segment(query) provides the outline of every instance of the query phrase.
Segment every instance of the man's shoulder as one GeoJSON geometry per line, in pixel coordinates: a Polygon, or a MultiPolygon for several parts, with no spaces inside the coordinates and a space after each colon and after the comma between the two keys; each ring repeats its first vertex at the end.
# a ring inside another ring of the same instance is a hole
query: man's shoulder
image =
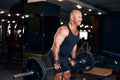
{"type": "Polygon", "coordinates": [[[61,30],[68,30],[68,27],[65,25],[61,26],[58,28],[61,30]]]}
{"type": "Polygon", "coordinates": [[[61,34],[68,35],[69,31],[68,27],[64,25],[62,27],[61,25],[58,29],[58,32],[61,34]]]}

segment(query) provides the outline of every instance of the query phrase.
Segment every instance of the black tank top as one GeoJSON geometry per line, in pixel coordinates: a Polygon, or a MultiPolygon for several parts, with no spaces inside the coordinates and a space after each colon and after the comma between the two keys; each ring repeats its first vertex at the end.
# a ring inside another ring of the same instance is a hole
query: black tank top
{"type": "Polygon", "coordinates": [[[74,46],[76,45],[74,44],[77,44],[79,40],[79,33],[78,35],[74,35],[71,30],[68,24],[64,26],[68,27],[69,31],[69,34],[68,35],[63,42],[60,47],[60,49],[59,54],[65,56],[70,56],[71,52],[72,51],[74,46]]]}

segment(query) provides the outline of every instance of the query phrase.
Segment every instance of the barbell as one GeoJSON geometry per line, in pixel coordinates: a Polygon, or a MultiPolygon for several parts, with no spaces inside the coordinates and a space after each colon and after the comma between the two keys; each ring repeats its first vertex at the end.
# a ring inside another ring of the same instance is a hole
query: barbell
{"type": "MultiPolygon", "coordinates": [[[[40,58],[36,57],[31,57],[27,59],[23,64],[22,69],[22,73],[19,73],[12,76],[13,79],[20,77],[23,77],[23,80],[44,80],[46,79],[46,75],[48,70],[54,69],[54,67],[45,68],[47,67],[45,65],[40,58]]],[[[93,55],[89,52],[85,51],[83,51],[79,53],[78,54],[75,60],[76,61],[76,65],[73,67],[71,68],[76,71],[77,69],[77,72],[81,72],[81,71],[83,72],[91,70],[94,66],[94,61],[95,63],[93,55]]]]}

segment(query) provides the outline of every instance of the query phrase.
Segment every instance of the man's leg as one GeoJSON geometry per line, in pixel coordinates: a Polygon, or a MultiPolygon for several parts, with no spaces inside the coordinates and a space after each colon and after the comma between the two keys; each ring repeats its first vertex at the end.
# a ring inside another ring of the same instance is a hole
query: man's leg
{"type": "Polygon", "coordinates": [[[70,70],[66,71],[63,73],[63,80],[70,80],[71,76],[70,70]]]}
{"type": "Polygon", "coordinates": [[[62,79],[63,77],[63,73],[62,72],[60,73],[55,74],[54,80],[64,80],[62,79]]]}

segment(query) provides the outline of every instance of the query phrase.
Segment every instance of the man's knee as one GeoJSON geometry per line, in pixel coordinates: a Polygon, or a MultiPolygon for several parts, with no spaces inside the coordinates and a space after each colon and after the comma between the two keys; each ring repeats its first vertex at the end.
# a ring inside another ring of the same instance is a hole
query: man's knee
{"type": "Polygon", "coordinates": [[[54,80],[62,80],[62,73],[59,73],[55,74],[55,76],[54,80]]]}
{"type": "Polygon", "coordinates": [[[68,80],[70,79],[71,75],[70,71],[66,71],[63,73],[63,77],[68,80]]]}

